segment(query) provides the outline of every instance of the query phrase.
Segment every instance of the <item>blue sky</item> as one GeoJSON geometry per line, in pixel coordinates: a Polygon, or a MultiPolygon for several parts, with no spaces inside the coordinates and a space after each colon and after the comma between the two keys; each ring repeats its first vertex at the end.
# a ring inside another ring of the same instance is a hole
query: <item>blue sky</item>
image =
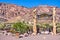
{"type": "Polygon", "coordinates": [[[29,8],[41,5],[45,5],[54,6],[60,7],[60,0],[0,0],[0,2],[6,3],[15,4],[19,6],[24,6],[29,8]]]}

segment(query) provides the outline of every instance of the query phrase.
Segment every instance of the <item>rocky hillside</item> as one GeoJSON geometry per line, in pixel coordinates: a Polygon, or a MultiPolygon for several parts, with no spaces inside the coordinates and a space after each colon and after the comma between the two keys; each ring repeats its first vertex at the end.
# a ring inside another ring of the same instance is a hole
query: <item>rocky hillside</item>
{"type": "MultiPolygon", "coordinates": [[[[37,9],[36,13],[38,22],[46,22],[46,20],[51,21],[52,19],[52,10],[53,6],[51,6],[43,5],[32,8],[28,8],[21,6],[19,6],[12,4],[0,3],[0,22],[12,22],[21,21],[32,22],[33,20],[33,12],[32,11],[36,8],[37,9]],[[41,14],[45,14],[45,15],[47,14],[51,17],[44,16],[46,17],[42,17],[41,14]]],[[[60,8],[56,8],[56,20],[59,21],[60,19],[60,8]]]]}

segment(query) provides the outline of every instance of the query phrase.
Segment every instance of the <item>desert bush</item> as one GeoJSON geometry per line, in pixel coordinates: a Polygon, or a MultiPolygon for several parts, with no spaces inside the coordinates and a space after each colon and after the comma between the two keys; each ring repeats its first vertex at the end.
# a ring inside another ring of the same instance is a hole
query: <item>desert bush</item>
{"type": "Polygon", "coordinates": [[[15,31],[20,33],[21,34],[22,34],[28,31],[28,25],[27,27],[26,23],[20,22],[16,22],[18,23],[14,23],[12,27],[15,31]]]}

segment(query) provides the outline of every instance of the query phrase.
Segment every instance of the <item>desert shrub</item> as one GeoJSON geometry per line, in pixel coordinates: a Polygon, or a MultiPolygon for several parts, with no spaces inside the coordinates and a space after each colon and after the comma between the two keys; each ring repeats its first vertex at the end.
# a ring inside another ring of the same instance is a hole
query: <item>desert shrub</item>
{"type": "Polygon", "coordinates": [[[28,25],[27,27],[26,23],[20,22],[16,22],[18,23],[14,23],[12,27],[15,31],[21,33],[22,34],[28,31],[28,25]]]}
{"type": "Polygon", "coordinates": [[[0,23],[0,30],[3,29],[4,29],[4,24],[0,23]]]}

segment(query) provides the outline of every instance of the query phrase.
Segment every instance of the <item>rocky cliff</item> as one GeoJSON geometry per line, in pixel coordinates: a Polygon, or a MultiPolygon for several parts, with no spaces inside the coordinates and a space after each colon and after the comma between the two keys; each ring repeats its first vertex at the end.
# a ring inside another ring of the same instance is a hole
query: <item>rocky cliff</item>
{"type": "MultiPolygon", "coordinates": [[[[21,6],[19,6],[12,4],[0,3],[0,22],[9,22],[22,21],[32,22],[33,20],[33,12],[32,11],[36,8],[37,9],[36,13],[38,22],[45,22],[46,20],[51,21],[52,19],[52,13],[53,11],[52,10],[54,6],[41,5],[33,8],[28,8],[21,6]],[[42,17],[43,15],[41,17],[41,14],[45,14],[45,15],[47,14],[51,17],[44,16],[46,17],[42,17]]],[[[56,8],[56,20],[59,21],[60,19],[60,8],[56,8]]]]}

